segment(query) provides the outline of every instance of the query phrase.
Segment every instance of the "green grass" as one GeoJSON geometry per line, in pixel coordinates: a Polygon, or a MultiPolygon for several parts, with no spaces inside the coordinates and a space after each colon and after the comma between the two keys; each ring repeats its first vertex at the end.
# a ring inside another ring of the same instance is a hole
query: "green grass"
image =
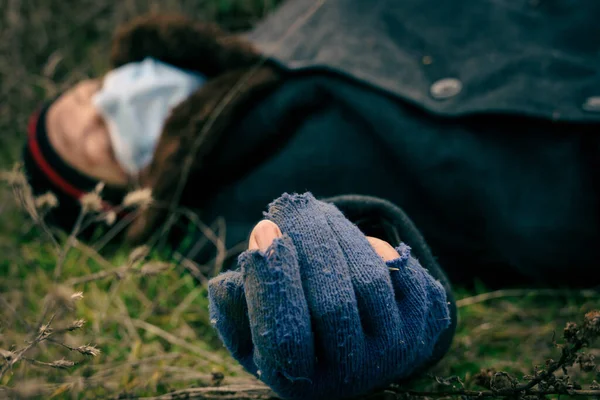
{"type": "MultiPolygon", "coordinates": [[[[225,383],[247,382],[248,378],[223,349],[208,321],[206,289],[185,272],[174,267],[155,276],[143,276],[133,271],[118,279],[114,276],[84,284],[69,284],[70,280],[126,264],[131,248],[121,248],[112,251],[106,262],[94,261],[86,247],[74,248],[66,259],[59,284],[52,279],[57,260],[54,247],[41,230],[25,215],[15,212],[13,229],[4,231],[0,237],[0,249],[5,255],[1,262],[0,294],[17,314],[3,305],[0,309],[0,349],[12,350],[24,346],[36,332],[31,327],[47,321],[52,314],[57,313],[53,325],[58,328],[81,318],[87,321],[83,328],[57,338],[72,347],[88,344],[96,345],[102,353],[92,359],[52,343],[45,343],[31,349],[26,356],[36,361],[51,362],[64,358],[80,363],[67,371],[21,362],[1,381],[0,385],[47,394],[58,393],[57,398],[92,398],[125,393],[138,396],[150,396],[179,389],[210,384],[212,371],[220,371],[226,374],[225,383]],[[77,291],[84,292],[84,298],[72,306],[68,296],[77,291]]],[[[430,373],[441,377],[458,376],[470,388],[475,388],[475,376],[480,370],[488,368],[505,371],[518,378],[532,373],[534,367],[560,355],[552,342],[555,333],[559,339],[565,323],[570,320],[580,320],[584,313],[599,307],[598,300],[573,292],[567,295],[508,297],[461,307],[459,329],[451,351],[430,373]]],[[[416,383],[415,388],[432,389],[439,387],[433,380],[426,378],[416,383]]],[[[475,294],[458,289],[458,298],[464,298],[475,294]]],[[[152,255],[149,261],[161,259],[158,255],[152,255]]],[[[590,382],[593,377],[586,376],[583,381],[590,382]]],[[[591,350],[592,354],[600,355],[599,351],[591,350]]],[[[581,374],[574,368],[574,376],[581,374]]]]}
{"type": "MultiPolygon", "coordinates": [[[[83,328],[56,336],[56,340],[71,347],[91,344],[102,351],[97,357],[85,356],[55,343],[43,342],[29,350],[24,361],[18,363],[0,382],[10,392],[0,391],[0,397],[7,393],[23,397],[94,398],[120,395],[151,396],[177,389],[211,384],[214,370],[226,373],[225,383],[247,382],[249,378],[223,349],[208,321],[206,289],[181,268],[173,267],[156,275],[144,276],[135,269],[119,277],[114,275],[83,284],[69,284],[71,280],[119,267],[126,263],[132,248],[122,247],[93,251],[94,243],[77,243],[66,257],[59,280],[53,278],[60,252],[41,228],[19,207],[8,185],[0,185],[0,336],[0,349],[13,351],[24,347],[36,334],[37,327],[55,315],[52,326],[59,328],[79,319],[87,320],[83,328]],[[64,358],[78,363],[66,371],[43,365],[64,358]],[[83,291],[83,299],[73,302],[69,295],[83,291]]],[[[28,116],[41,102],[51,98],[80,79],[102,73],[108,66],[106,57],[111,33],[116,25],[149,9],[180,11],[208,20],[215,20],[232,29],[246,29],[277,2],[271,1],[220,0],[202,1],[109,1],[23,0],[0,4],[0,124],[0,168],[8,169],[18,160],[28,116]]],[[[475,387],[475,376],[481,369],[492,368],[508,372],[519,378],[532,373],[534,367],[559,354],[552,342],[554,332],[559,340],[564,323],[570,320],[580,320],[584,313],[600,306],[598,299],[572,292],[566,295],[506,297],[460,308],[460,324],[452,350],[430,373],[442,377],[459,376],[468,387],[475,387]]],[[[419,388],[434,389],[440,385],[427,378],[414,384],[419,388]]],[[[487,290],[480,286],[476,291],[456,290],[459,298],[468,297],[487,290]]],[[[64,249],[67,236],[59,233],[58,239],[64,249]]],[[[161,260],[160,254],[150,254],[150,262],[161,260]]],[[[593,374],[581,378],[587,383],[593,379],[593,374]]],[[[599,351],[590,348],[589,353],[600,355],[599,351]]]]}

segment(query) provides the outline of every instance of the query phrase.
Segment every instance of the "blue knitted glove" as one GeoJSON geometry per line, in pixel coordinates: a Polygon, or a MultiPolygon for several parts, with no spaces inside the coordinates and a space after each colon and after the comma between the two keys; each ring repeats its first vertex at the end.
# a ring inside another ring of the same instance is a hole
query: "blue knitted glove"
{"type": "Polygon", "coordinates": [[[446,294],[441,284],[432,278],[410,254],[410,247],[402,245],[397,249],[401,258],[385,263],[357,227],[347,220],[335,206],[317,200],[309,193],[302,195],[284,195],[270,205],[266,218],[277,224],[283,233],[282,238],[277,238],[265,253],[256,250],[243,253],[238,260],[240,269],[223,273],[210,281],[209,292],[211,320],[231,354],[248,370],[267,384],[281,397],[292,399],[323,399],[342,398],[360,395],[408,376],[427,361],[440,334],[450,323],[446,294]]]}

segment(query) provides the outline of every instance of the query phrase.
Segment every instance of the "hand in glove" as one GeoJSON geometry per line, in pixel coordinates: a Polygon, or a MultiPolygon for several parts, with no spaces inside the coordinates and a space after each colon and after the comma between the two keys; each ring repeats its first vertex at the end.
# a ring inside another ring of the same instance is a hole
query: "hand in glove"
{"type": "Polygon", "coordinates": [[[211,320],[229,351],[246,369],[257,376],[282,397],[293,399],[324,399],[356,396],[408,376],[428,361],[439,335],[451,323],[445,290],[410,254],[410,248],[404,244],[398,247],[398,257],[386,263],[375,251],[363,233],[342,215],[335,206],[316,200],[311,194],[297,195],[285,194],[270,205],[266,218],[276,224],[282,233],[265,251],[249,250],[239,256],[239,270],[226,272],[211,280],[209,290],[211,320]]]}

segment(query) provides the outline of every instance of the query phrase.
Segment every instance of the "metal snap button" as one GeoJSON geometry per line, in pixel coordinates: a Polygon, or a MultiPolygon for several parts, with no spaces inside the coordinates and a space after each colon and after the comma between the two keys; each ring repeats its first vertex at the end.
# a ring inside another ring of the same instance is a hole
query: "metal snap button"
{"type": "Polygon", "coordinates": [[[437,81],[431,85],[430,92],[431,96],[435,99],[440,100],[447,99],[455,96],[461,92],[463,86],[461,81],[455,78],[445,78],[437,81]]]}
{"type": "Polygon", "coordinates": [[[586,100],[582,107],[584,111],[591,112],[600,112],[600,96],[593,96],[586,99],[586,100]]]}

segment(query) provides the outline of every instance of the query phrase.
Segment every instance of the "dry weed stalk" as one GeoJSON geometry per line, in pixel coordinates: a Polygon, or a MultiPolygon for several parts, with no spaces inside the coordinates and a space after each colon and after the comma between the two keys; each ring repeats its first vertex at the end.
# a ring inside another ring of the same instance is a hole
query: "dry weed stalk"
{"type": "Polygon", "coordinates": [[[458,389],[425,392],[397,389],[395,393],[412,397],[428,397],[432,398],[449,397],[489,398],[540,399],[550,395],[564,395],[590,397],[600,397],[600,386],[594,381],[585,388],[580,384],[571,380],[568,369],[577,363],[583,372],[591,372],[597,369],[593,356],[581,351],[600,337],[600,311],[591,311],[584,316],[583,322],[580,326],[572,322],[567,323],[563,332],[564,344],[553,343],[561,352],[558,360],[548,359],[542,369],[535,368],[532,375],[525,376],[520,380],[511,376],[505,372],[489,370],[481,371],[477,377],[477,384],[488,389],[480,391],[465,389],[460,379],[443,379],[437,378],[438,382],[446,386],[458,384],[458,389]],[[556,375],[558,371],[563,372],[562,376],[556,375]]]}
{"type": "MultiPolygon", "coordinates": [[[[83,276],[72,278],[66,281],[67,285],[72,286],[84,284],[109,278],[114,278],[118,280],[122,280],[128,275],[151,276],[155,276],[173,268],[173,264],[156,261],[144,262],[150,250],[147,246],[140,246],[132,251],[126,264],[116,268],[107,263],[109,267],[105,270],[83,276]]],[[[93,252],[97,257],[101,257],[94,250],[78,243],[78,247],[85,248],[87,252],[93,252]]]]}
{"type": "MultiPolygon", "coordinates": [[[[433,391],[419,391],[408,389],[399,385],[393,385],[387,389],[363,398],[370,400],[395,400],[441,398],[457,398],[468,399],[485,398],[539,400],[551,395],[566,395],[584,397],[600,397],[600,385],[594,381],[585,387],[572,381],[568,374],[568,368],[577,365],[585,372],[595,371],[597,368],[591,355],[580,351],[600,337],[600,311],[593,311],[586,314],[581,326],[571,322],[566,324],[563,334],[565,344],[558,344],[553,340],[554,345],[562,351],[558,361],[550,359],[546,361],[544,369],[535,368],[533,375],[523,377],[521,381],[504,372],[498,372],[490,370],[481,371],[477,378],[477,384],[486,390],[466,389],[459,377],[444,378],[434,377],[439,385],[444,387],[453,386],[452,390],[442,389],[433,391]],[[562,376],[557,375],[559,371],[563,372],[562,376]]],[[[187,399],[218,400],[232,399],[245,400],[275,400],[280,399],[269,388],[261,384],[219,385],[223,378],[219,376],[218,383],[208,387],[200,387],[180,390],[154,397],[138,397],[128,395],[127,399],[152,400],[164,400],[187,399]]]]}
{"type": "MultiPolygon", "coordinates": [[[[34,347],[43,342],[55,343],[64,347],[72,351],[76,351],[87,356],[97,356],[101,351],[95,347],[88,345],[76,347],[69,346],[54,338],[68,332],[72,332],[80,329],[84,326],[85,321],[81,319],[75,320],[65,326],[58,328],[54,328],[53,324],[56,316],[56,312],[49,319],[47,323],[41,325],[34,337],[23,347],[15,351],[0,350],[0,355],[4,361],[0,367],[0,381],[19,361],[27,361],[33,364],[43,366],[60,369],[66,369],[75,366],[75,362],[68,360],[62,359],[51,362],[44,362],[26,357],[26,354],[34,347]]],[[[75,302],[83,298],[82,292],[76,292],[70,298],[71,302],[75,302]]]]}
{"type": "MultiPolygon", "coordinates": [[[[80,245],[77,239],[83,228],[86,217],[100,214],[103,210],[103,202],[101,196],[103,185],[99,184],[94,191],[83,196],[80,200],[81,210],[77,219],[63,246],[61,246],[45,222],[45,215],[59,205],[55,194],[48,193],[35,197],[18,163],[11,171],[1,171],[0,179],[10,185],[17,203],[48,236],[57,249],[57,259],[53,273],[55,285],[47,297],[38,323],[34,325],[27,323],[19,314],[18,310],[13,307],[1,296],[0,299],[5,308],[11,312],[29,331],[31,338],[23,347],[12,351],[0,349],[0,381],[9,373],[18,362],[25,361],[38,366],[67,370],[78,364],[74,361],[63,359],[47,362],[27,357],[28,352],[42,342],[52,343],[85,356],[96,357],[101,351],[93,345],[70,346],[61,340],[59,335],[82,329],[85,323],[84,319],[77,319],[59,328],[54,327],[56,317],[74,309],[74,303],[84,298],[82,291],[66,294],[69,289],[58,284],[66,258],[71,249],[80,245]],[[46,320],[47,315],[52,312],[52,316],[46,320]]],[[[129,271],[145,276],[157,275],[169,269],[171,265],[164,263],[152,263],[141,265],[151,250],[146,247],[139,247],[132,252],[126,265],[118,269],[106,271],[98,275],[68,282],[72,284],[83,283],[113,275],[121,279],[129,271]]],[[[12,392],[14,388],[0,387],[5,391],[12,392]]],[[[28,385],[40,389],[39,385],[28,385]]],[[[95,253],[99,259],[103,259],[99,254],[95,253]]]]}
{"type": "MultiPolygon", "coordinates": [[[[148,246],[141,246],[133,249],[124,265],[116,267],[105,259],[97,249],[79,241],[77,236],[92,223],[111,219],[110,212],[119,213],[124,210],[142,209],[152,204],[151,193],[147,191],[131,192],[116,211],[105,212],[102,203],[101,192],[103,186],[98,186],[93,192],[81,198],[81,211],[73,228],[61,247],[56,239],[57,247],[57,260],[53,274],[55,287],[47,297],[37,326],[46,334],[36,336],[33,341],[17,351],[0,350],[1,379],[18,361],[24,361],[36,366],[68,371],[80,363],[62,358],[49,362],[26,357],[26,353],[38,343],[47,342],[86,356],[97,356],[101,350],[89,345],[73,346],[61,340],[56,334],[82,329],[84,320],[76,320],[65,328],[54,330],[50,328],[51,322],[42,324],[49,312],[54,312],[52,319],[66,309],[74,310],[65,303],[64,292],[71,287],[110,278],[114,279],[107,302],[107,307],[100,319],[104,321],[108,310],[108,304],[120,301],[116,296],[117,285],[129,275],[146,276],[155,276],[170,270],[175,264],[148,260],[152,249],[148,246]],[[62,271],[69,253],[73,248],[105,267],[102,271],[84,276],[67,279],[60,286],[59,281],[64,279],[62,271]],[[56,306],[61,306],[60,310],[56,310],[56,306]]],[[[49,193],[35,199],[23,175],[16,166],[15,171],[1,175],[18,190],[17,198],[23,208],[38,226],[46,229],[44,218],[48,212],[59,205],[55,196],[49,193]]],[[[105,384],[101,379],[97,382],[92,377],[84,379],[84,384],[80,381],[55,387],[46,383],[25,381],[20,381],[17,386],[9,387],[0,386],[0,395],[4,392],[19,397],[47,394],[53,391],[73,390],[101,386],[105,384]],[[27,389],[24,393],[21,388],[27,389]]],[[[185,348],[202,359],[221,364],[224,360],[218,356],[191,344],[144,321],[137,319],[132,323],[129,317],[130,328],[150,331],[167,341],[185,348]]],[[[100,243],[110,241],[120,227],[116,225],[100,239],[100,243]]],[[[1,297],[3,304],[21,321],[19,312],[1,297]]],[[[75,292],[69,299],[73,301],[80,300],[83,296],[83,292],[75,292]]],[[[29,331],[35,330],[35,324],[29,324],[23,320],[21,325],[29,331]]],[[[241,371],[240,367],[233,367],[232,371],[241,371]]],[[[107,225],[113,224],[107,221],[107,225]]]]}
{"type": "Polygon", "coordinates": [[[61,247],[54,234],[45,222],[44,218],[45,214],[58,205],[58,201],[53,194],[47,193],[37,198],[34,198],[31,188],[28,183],[25,175],[22,170],[22,164],[16,163],[11,171],[0,171],[0,181],[7,183],[12,189],[14,198],[16,199],[17,205],[29,215],[35,224],[39,226],[53,244],[55,249],[59,251],[61,247]]]}
{"type": "Polygon", "coordinates": [[[86,216],[95,213],[102,211],[102,200],[100,195],[105,185],[101,183],[96,186],[94,191],[86,194],[80,198],[81,209],[74,225],[59,256],[54,273],[54,278],[59,279],[62,273],[63,265],[70,250],[74,247],[77,237],[80,233],[86,216]]]}

